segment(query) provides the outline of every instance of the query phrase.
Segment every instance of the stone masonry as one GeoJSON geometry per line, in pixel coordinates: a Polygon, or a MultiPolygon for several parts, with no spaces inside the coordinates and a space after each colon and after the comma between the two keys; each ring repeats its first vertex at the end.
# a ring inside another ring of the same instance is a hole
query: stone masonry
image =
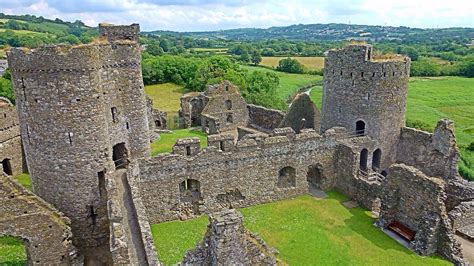
{"type": "Polygon", "coordinates": [[[269,247],[261,240],[244,228],[242,215],[233,209],[223,211],[209,215],[209,222],[208,229],[203,241],[193,250],[187,251],[182,265],[276,265],[277,262],[269,247]]]}
{"type": "MultiPolygon", "coordinates": [[[[374,57],[371,45],[351,45],[329,52],[325,65],[324,92],[321,118],[317,109],[305,95],[296,98],[287,114],[257,106],[247,105],[234,85],[227,82],[211,86],[206,92],[184,95],[181,99],[180,122],[186,126],[200,125],[209,134],[208,147],[202,149],[198,138],[179,139],[173,147],[173,152],[150,157],[150,136],[159,115],[147,106],[141,75],[137,24],[129,26],[100,25],[101,38],[90,45],[45,47],[33,50],[13,49],[8,56],[16,96],[23,146],[35,193],[64,213],[71,220],[72,240],[84,258],[84,263],[158,265],[149,224],[285,199],[308,193],[311,187],[339,190],[366,208],[380,211],[379,226],[385,229],[392,221],[400,222],[415,232],[415,239],[408,244],[423,256],[438,253],[455,263],[463,263],[461,247],[454,237],[454,231],[473,225],[469,202],[474,199],[474,186],[458,176],[456,166],[459,158],[452,121],[440,120],[433,135],[405,127],[405,109],[410,60],[404,56],[374,57]]],[[[241,225],[241,218],[234,210],[211,215],[209,230],[203,243],[185,258],[185,263],[222,264],[275,264],[274,259],[251,238],[241,225]]]]}
{"type": "Polygon", "coordinates": [[[23,157],[20,133],[20,127],[15,106],[6,98],[0,97],[0,160],[2,164],[2,169],[4,174],[15,176],[23,172],[25,166],[23,163],[23,157]]]}

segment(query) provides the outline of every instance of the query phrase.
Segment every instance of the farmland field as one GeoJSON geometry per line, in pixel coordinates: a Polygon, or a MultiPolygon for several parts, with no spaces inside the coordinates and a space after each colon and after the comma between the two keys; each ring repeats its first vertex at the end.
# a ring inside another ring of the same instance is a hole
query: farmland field
{"type": "MultiPolygon", "coordinates": [[[[324,66],[324,57],[290,57],[297,60],[304,66],[309,70],[321,70],[324,66]]],[[[262,61],[260,65],[272,67],[277,67],[278,65],[280,60],[289,57],[262,57],[262,61]]]]}
{"type": "MultiPolygon", "coordinates": [[[[338,193],[330,191],[327,198],[318,200],[308,195],[301,196],[297,198],[249,207],[240,210],[243,215],[246,228],[262,237],[270,247],[276,248],[279,252],[278,258],[282,261],[282,265],[312,265],[316,262],[320,265],[450,265],[450,263],[438,257],[421,257],[401,245],[373,225],[375,219],[370,216],[369,212],[361,208],[346,209],[342,204],[348,198],[338,193]]],[[[203,237],[206,229],[207,217],[200,217],[196,219],[185,221],[175,221],[152,225],[152,233],[160,259],[167,265],[171,265],[182,260],[186,250],[194,247],[203,237]],[[183,235],[189,237],[183,239],[183,235]]]]}

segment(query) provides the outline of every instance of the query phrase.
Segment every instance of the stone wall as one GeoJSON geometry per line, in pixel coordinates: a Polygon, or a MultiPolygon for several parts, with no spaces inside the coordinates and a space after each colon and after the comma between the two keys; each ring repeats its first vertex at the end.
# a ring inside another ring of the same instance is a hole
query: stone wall
{"type": "MultiPolygon", "coordinates": [[[[194,148],[190,149],[192,155],[183,155],[185,149],[179,148],[180,154],[164,154],[148,159],[143,159],[138,162],[138,168],[134,173],[138,188],[150,222],[155,223],[180,218],[184,219],[197,214],[208,213],[231,206],[235,208],[249,206],[294,197],[308,192],[307,174],[311,165],[320,165],[329,179],[334,176],[334,157],[338,141],[334,135],[321,136],[314,131],[308,130],[292,137],[284,136],[275,136],[266,138],[241,140],[231,147],[229,143],[225,142],[223,150],[217,147],[217,143],[221,139],[210,139],[210,146],[196,153],[194,148]],[[288,183],[279,181],[284,179],[292,181],[288,183]],[[283,170],[285,167],[291,171],[283,170]]],[[[189,145],[198,145],[194,139],[189,145]]],[[[226,137],[221,140],[226,141],[226,137]]]]}
{"type": "Polygon", "coordinates": [[[270,133],[274,129],[280,126],[282,120],[284,116],[284,113],[280,111],[267,108],[250,104],[248,104],[247,107],[249,114],[249,124],[248,126],[256,129],[263,132],[270,133]]]}
{"type": "Polygon", "coordinates": [[[195,92],[191,92],[181,96],[180,101],[179,120],[179,124],[180,128],[186,128],[194,126],[198,126],[201,125],[201,114],[203,110],[209,99],[201,93],[195,92]]]}
{"type": "Polygon", "coordinates": [[[22,240],[26,248],[28,265],[74,265],[81,262],[75,249],[71,242],[71,230],[69,226],[69,220],[47,203],[35,195],[28,191],[9,177],[2,176],[0,179],[0,236],[11,236],[16,237],[22,240]]]}
{"type": "Polygon", "coordinates": [[[100,194],[104,173],[114,171],[116,166],[114,161],[122,166],[130,159],[149,155],[150,145],[145,95],[141,74],[139,45],[135,41],[114,39],[113,43],[101,41],[87,45],[46,47],[33,50],[19,49],[12,49],[8,57],[12,72],[12,79],[17,101],[22,140],[34,190],[39,195],[68,216],[72,220],[73,242],[85,253],[91,252],[92,257],[97,249],[104,248],[102,257],[106,257],[109,245],[109,228],[107,216],[106,200],[100,194]]]}
{"type": "Polygon", "coordinates": [[[101,23],[99,26],[99,35],[102,37],[106,37],[109,42],[112,42],[118,40],[128,40],[133,41],[138,43],[139,39],[139,35],[140,29],[139,24],[132,24],[127,26],[121,25],[113,25],[105,23],[101,23]]]}
{"type": "Polygon", "coordinates": [[[381,199],[381,204],[380,217],[376,224],[382,228],[386,228],[392,221],[397,221],[403,224],[412,230],[416,232],[414,239],[410,243],[411,248],[418,253],[422,255],[430,255],[437,252],[452,261],[458,263],[462,262],[462,255],[459,245],[454,238],[454,231],[447,213],[444,201],[446,200],[445,187],[445,183],[441,178],[428,177],[420,171],[413,167],[401,164],[395,164],[389,168],[387,178],[382,184],[380,195],[381,199]]]}
{"type": "Polygon", "coordinates": [[[281,123],[279,127],[291,127],[295,132],[299,133],[301,129],[309,128],[314,129],[318,132],[320,131],[320,114],[314,103],[313,103],[308,94],[304,93],[300,93],[293,100],[289,109],[281,123]]]}
{"type": "MultiPolygon", "coordinates": [[[[208,87],[204,94],[209,99],[202,112],[202,115],[211,116],[216,120],[216,124],[219,124],[218,133],[237,129],[238,126],[247,126],[249,120],[249,116],[246,102],[240,94],[238,88],[230,83],[229,81],[224,81],[219,84],[213,85],[208,87]]],[[[203,128],[205,128],[206,124],[202,124],[203,128]]]]}
{"type": "Polygon", "coordinates": [[[154,108],[153,105],[153,101],[148,97],[146,97],[147,101],[147,118],[148,116],[149,127],[150,131],[166,129],[167,127],[167,113],[154,108]]]}
{"type": "Polygon", "coordinates": [[[10,175],[16,175],[22,173],[24,168],[23,161],[22,146],[21,142],[19,121],[15,106],[6,98],[0,97],[0,160],[3,173],[10,175]]]}
{"type": "Polygon", "coordinates": [[[207,231],[203,241],[194,249],[187,252],[182,263],[184,265],[276,265],[277,261],[274,255],[264,241],[252,234],[243,227],[243,216],[234,209],[230,209],[209,215],[209,223],[207,231]]]}
{"type": "Polygon", "coordinates": [[[433,176],[440,177],[444,179],[460,179],[458,172],[457,165],[459,158],[459,152],[456,146],[456,142],[454,134],[454,122],[442,118],[438,123],[433,134],[410,128],[402,127],[397,153],[397,161],[409,165],[416,167],[429,176],[433,176]]]}
{"type": "Polygon", "coordinates": [[[387,169],[396,159],[396,148],[401,128],[405,126],[405,116],[407,89],[410,69],[410,61],[409,57],[395,56],[388,58],[378,58],[373,55],[372,46],[368,45],[349,45],[341,49],[329,51],[328,55],[325,61],[324,74],[324,91],[321,115],[321,131],[323,132],[335,126],[345,127],[349,132],[355,132],[357,122],[364,124],[365,130],[359,132],[371,136],[376,142],[382,153],[381,170],[387,169]]]}

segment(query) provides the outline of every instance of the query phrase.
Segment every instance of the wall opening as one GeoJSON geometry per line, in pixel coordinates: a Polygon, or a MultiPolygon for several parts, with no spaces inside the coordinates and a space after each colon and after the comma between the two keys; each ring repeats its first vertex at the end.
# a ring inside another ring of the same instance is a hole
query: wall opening
{"type": "Polygon", "coordinates": [[[296,187],[296,170],[292,167],[288,167],[290,166],[282,168],[279,172],[278,180],[277,185],[277,187],[282,188],[296,187]]]}
{"type": "Polygon", "coordinates": [[[381,175],[385,177],[387,177],[387,173],[388,175],[387,170],[386,172],[385,170],[381,172],[381,175]]]}
{"type": "Polygon", "coordinates": [[[191,147],[190,146],[186,146],[186,155],[189,156],[191,155],[191,147]]]}
{"type": "Polygon", "coordinates": [[[227,110],[231,110],[232,108],[232,101],[230,100],[226,100],[225,102],[225,106],[227,110]]]}
{"type": "Polygon", "coordinates": [[[118,114],[117,109],[116,107],[112,107],[111,109],[112,119],[114,123],[118,122],[118,114]]]}
{"type": "Polygon", "coordinates": [[[318,164],[314,165],[310,165],[308,168],[307,177],[307,181],[309,185],[310,188],[320,188],[321,184],[322,183],[324,178],[322,165],[318,164]]]}
{"type": "Polygon", "coordinates": [[[114,162],[115,166],[116,169],[123,168],[125,168],[127,163],[127,155],[128,155],[125,143],[120,143],[113,146],[113,154],[112,158],[114,162]]]}
{"type": "Polygon", "coordinates": [[[99,195],[101,200],[105,198],[106,194],[105,181],[105,171],[101,171],[99,172],[98,173],[98,181],[99,195]]]}
{"type": "Polygon", "coordinates": [[[228,122],[226,123],[233,123],[233,115],[232,114],[228,114],[227,117],[226,121],[228,122]]]}
{"type": "Polygon", "coordinates": [[[381,157],[381,151],[380,149],[376,149],[373,153],[372,158],[372,168],[374,171],[378,171],[380,169],[381,157]]]}
{"type": "Polygon", "coordinates": [[[4,159],[2,162],[3,171],[5,174],[10,176],[13,175],[12,169],[10,161],[10,159],[4,159]]]}
{"type": "Polygon", "coordinates": [[[367,163],[368,155],[368,151],[367,149],[363,149],[360,154],[360,161],[359,168],[363,171],[367,171],[367,163]]]}
{"type": "Polygon", "coordinates": [[[224,141],[220,141],[219,144],[219,149],[222,151],[224,151],[224,141]]]}
{"type": "Polygon", "coordinates": [[[199,181],[192,179],[187,179],[182,182],[181,182],[179,186],[180,196],[180,201],[183,202],[192,202],[190,203],[201,201],[200,183],[199,181]]]}
{"type": "Polygon", "coordinates": [[[160,125],[162,125],[160,120],[155,120],[155,126],[158,128],[162,126],[160,125]]]}
{"type": "Polygon", "coordinates": [[[365,128],[366,126],[364,121],[360,120],[359,119],[356,123],[356,134],[359,135],[365,135],[365,128]]]}

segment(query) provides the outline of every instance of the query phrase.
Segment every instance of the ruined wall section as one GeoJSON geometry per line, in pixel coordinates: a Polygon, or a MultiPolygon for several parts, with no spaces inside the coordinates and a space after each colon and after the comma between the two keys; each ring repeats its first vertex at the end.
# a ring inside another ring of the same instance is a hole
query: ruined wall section
{"type": "MultiPolygon", "coordinates": [[[[217,122],[219,125],[218,132],[223,132],[231,130],[235,130],[238,126],[247,126],[249,120],[249,116],[246,103],[244,99],[240,94],[238,88],[228,81],[224,81],[219,84],[209,86],[205,93],[209,100],[202,112],[202,116],[210,116],[216,118],[217,122]]],[[[203,128],[207,127],[205,119],[202,123],[203,128]]]]}
{"type": "Polygon", "coordinates": [[[139,35],[140,29],[139,24],[123,25],[113,25],[105,23],[101,23],[99,26],[99,35],[107,38],[108,41],[111,42],[118,40],[128,40],[133,41],[138,43],[139,39],[139,35]]]}
{"type": "Polygon", "coordinates": [[[441,254],[452,262],[458,263],[462,262],[462,256],[459,244],[454,238],[454,231],[450,220],[448,216],[445,204],[446,195],[445,190],[445,183],[442,179],[427,176],[417,169],[413,167],[402,164],[395,164],[389,168],[387,179],[382,183],[381,192],[381,206],[380,217],[376,224],[382,228],[386,228],[392,221],[397,221],[405,225],[415,232],[415,237],[410,243],[411,248],[421,255],[430,255],[436,253],[441,254]]]}
{"type": "Polygon", "coordinates": [[[457,164],[459,160],[460,156],[459,152],[457,148],[454,133],[454,122],[442,118],[438,123],[433,134],[411,128],[402,127],[397,153],[397,161],[409,165],[416,167],[429,176],[434,176],[452,180],[461,179],[458,173],[457,164]]]}
{"type": "Polygon", "coordinates": [[[20,128],[16,108],[7,98],[0,97],[0,162],[2,162],[3,172],[10,171],[6,174],[16,175],[22,173],[24,167],[23,162],[22,147],[20,133],[20,128]]]}
{"type": "Polygon", "coordinates": [[[277,261],[274,255],[264,241],[251,233],[244,227],[242,215],[234,209],[223,211],[209,215],[209,223],[207,231],[203,241],[194,249],[187,252],[183,262],[184,265],[277,265],[277,261]]]}
{"type": "Polygon", "coordinates": [[[77,252],[71,242],[71,230],[69,226],[69,220],[40,198],[28,191],[9,177],[0,177],[0,236],[6,235],[16,237],[21,239],[25,245],[28,256],[28,265],[75,265],[78,261],[77,252]]]}
{"type": "Polygon", "coordinates": [[[298,133],[303,129],[309,128],[314,129],[318,132],[320,131],[320,114],[314,103],[313,103],[308,94],[304,93],[299,93],[293,100],[289,109],[279,127],[290,127],[298,133]]]}
{"type": "Polygon", "coordinates": [[[261,106],[251,105],[253,104],[248,104],[247,107],[249,114],[249,127],[256,129],[263,132],[270,133],[274,129],[280,126],[282,120],[285,114],[278,110],[269,109],[261,106]]]}
{"type": "Polygon", "coordinates": [[[114,171],[115,167],[112,158],[112,146],[118,143],[125,143],[129,157],[135,158],[149,155],[149,142],[148,125],[140,64],[140,51],[137,43],[126,41],[116,41],[112,43],[95,43],[90,45],[49,47],[33,50],[13,49],[9,55],[10,64],[12,68],[12,78],[16,96],[23,143],[33,185],[35,192],[71,218],[74,235],[74,243],[83,250],[94,247],[108,247],[108,226],[105,201],[101,196],[99,176],[107,171],[114,171]]]}
{"type": "Polygon", "coordinates": [[[372,45],[350,45],[338,50],[329,51],[325,61],[324,74],[324,92],[321,115],[321,132],[333,127],[340,126],[347,128],[349,132],[356,132],[356,122],[360,120],[365,123],[365,133],[377,141],[382,153],[381,170],[385,169],[396,160],[396,147],[401,128],[405,126],[405,115],[407,90],[410,67],[410,58],[398,56],[384,59],[373,57],[372,45]]]}
{"type": "Polygon", "coordinates": [[[180,98],[179,123],[181,128],[186,128],[201,125],[201,114],[209,99],[202,93],[192,92],[184,95],[180,98]]]}
{"type": "Polygon", "coordinates": [[[154,223],[181,218],[187,218],[197,214],[206,213],[230,207],[237,208],[294,197],[308,192],[307,174],[309,166],[317,164],[322,166],[328,177],[334,176],[334,154],[337,141],[335,136],[328,136],[322,137],[312,130],[292,137],[284,136],[277,136],[258,139],[247,139],[239,141],[231,148],[227,145],[224,138],[224,151],[216,147],[217,142],[222,139],[211,139],[211,146],[194,155],[163,154],[156,157],[139,161],[139,170],[135,174],[141,197],[150,222],[154,223]],[[160,190],[160,196],[155,194],[160,190]]]}

